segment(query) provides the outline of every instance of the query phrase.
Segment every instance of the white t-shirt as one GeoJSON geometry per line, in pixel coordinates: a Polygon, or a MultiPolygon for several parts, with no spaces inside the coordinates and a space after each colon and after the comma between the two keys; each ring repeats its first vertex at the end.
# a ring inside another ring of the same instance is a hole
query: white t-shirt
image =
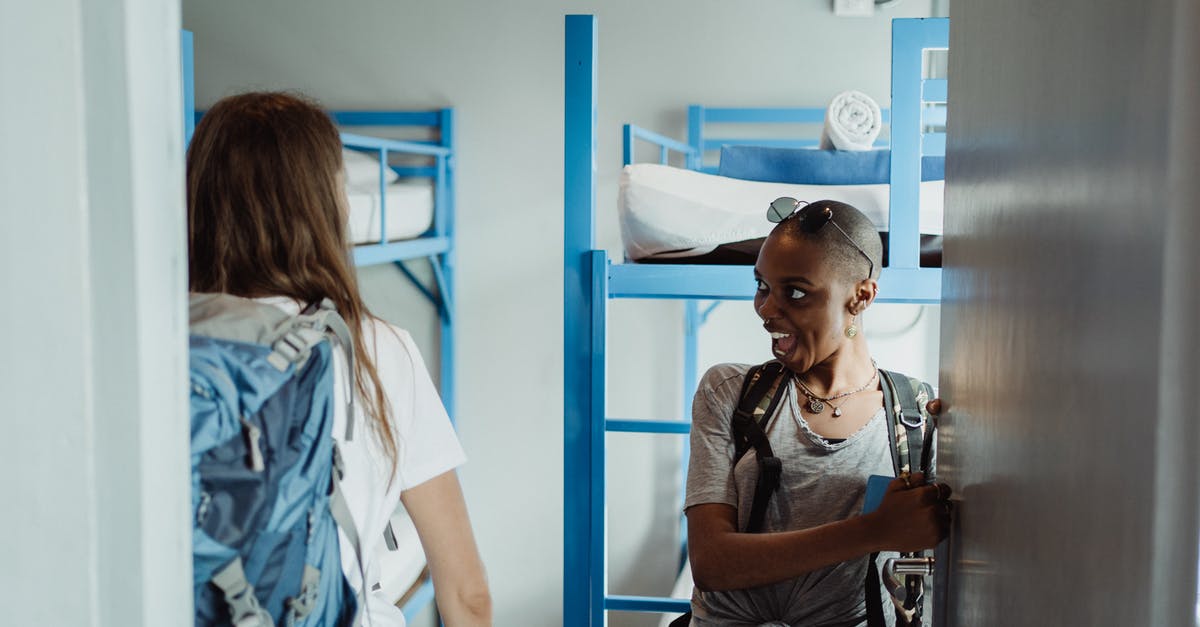
{"type": "MultiPolygon", "coordinates": [[[[405,627],[405,619],[392,600],[370,589],[380,578],[379,557],[386,549],[383,540],[384,529],[398,506],[401,493],[463,464],[466,458],[420,354],[411,337],[406,331],[388,323],[372,319],[364,323],[364,344],[373,348],[374,363],[390,406],[392,423],[398,451],[398,462],[393,474],[389,459],[377,439],[360,403],[356,402],[353,438],[346,442],[346,396],[348,385],[345,354],[335,350],[335,411],[333,432],[346,467],[341,486],[357,528],[363,554],[368,593],[362,595],[362,579],[353,548],[344,534],[339,534],[343,572],[363,603],[363,624],[373,627],[405,627]]],[[[298,313],[300,305],[287,298],[259,298],[290,313],[298,313]]]]}

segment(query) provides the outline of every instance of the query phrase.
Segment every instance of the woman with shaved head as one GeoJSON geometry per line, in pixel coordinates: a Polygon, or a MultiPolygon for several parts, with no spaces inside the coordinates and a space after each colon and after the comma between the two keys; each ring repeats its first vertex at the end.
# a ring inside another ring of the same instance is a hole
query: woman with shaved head
{"type": "MultiPolygon", "coordinates": [[[[926,483],[917,466],[905,458],[909,443],[917,444],[924,432],[923,411],[900,412],[901,427],[884,405],[900,404],[907,378],[877,369],[862,331],[862,315],[877,297],[882,244],[871,222],[852,206],[834,201],[803,202],[783,197],[771,204],[767,217],[778,223],[763,244],[754,268],[757,290],[754,302],[776,359],[760,368],[734,364],[716,365],[705,374],[695,398],[686,504],[689,550],[695,584],[690,624],[696,627],[770,625],[846,627],[898,624],[912,616],[894,609],[875,569],[875,554],[931,549],[947,534],[949,486],[926,483]],[[867,481],[870,475],[895,476],[877,508],[863,515],[867,481]],[[915,442],[905,432],[915,429],[915,442]]],[[[914,395],[922,406],[928,395],[914,395]]],[[[924,442],[926,457],[933,447],[924,442]]]]}

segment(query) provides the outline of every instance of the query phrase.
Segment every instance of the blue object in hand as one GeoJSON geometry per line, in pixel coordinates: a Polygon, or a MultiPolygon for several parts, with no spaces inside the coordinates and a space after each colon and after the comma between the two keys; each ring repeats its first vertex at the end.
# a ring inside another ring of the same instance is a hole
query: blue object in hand
{"type": "Polygon", "coordinates": [[[888,486],[896,477],[880,475],[872,475],[868,477],[863,509],[863,515],[875,511],[882,501],[888,486]]]}

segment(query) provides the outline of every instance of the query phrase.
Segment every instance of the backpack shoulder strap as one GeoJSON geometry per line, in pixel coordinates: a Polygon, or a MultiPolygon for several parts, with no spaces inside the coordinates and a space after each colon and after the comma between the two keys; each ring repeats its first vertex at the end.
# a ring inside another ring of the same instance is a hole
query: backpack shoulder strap
{"type": "Polygon", "coordinates": [[[772,361],[752,368],[747,372],[731,422],[731,432],[734,442],[735,454],[733,460],[735,465],[750,448],[754,448],[759,471],[747,531],[753,533],[761,530],[768,501],[778,486],[782,467],[781,461],[774,454],[765,431],[766,426],[773,415],[783,395],[784,384],[790,379],[791,373],[780,362],[772,361]]]}
{"type": "Polygon", "coordinates": [[[926,383],[899,373],[880,369],[880,374],[883,381],[884,406],[888,417],[888,431],[896,474],[920,471],[925,473],[927,481],[933,480],[932,444],[933,424],[925,406],[932,395],[932,388],[926,383]]]}
{"type": "MultiPolygon", "coordinates": [[[[888,418],[888,432],[894,467],[898,475],[920,469],[928,483],[934,481],[934,440],[935,426],[925,406],[934,392],[929,384],[896,372],[881,370],[880,374],[883,384],[884,405],[888,418]]],[[[904,608],[896,607],[897,625],[920,626],[922,617],[921,604],[924,592],[924,581],[919,575],[905,576],[905,597],[904,608]]],[[[877,554],[872,554],[866,584],[869,627],[883,627],[883,604],[879,590],[880,586],[876,563],[877,554]]]]}
{"type": "Polygon", "coordinates": [[[310,304],[293,319],[294,326],[311,328],[335,340],[346,356],[346,435],[343,439],[348,442],[354,440],[354,392],[355,388],[354,351],[354,336],[350,334],[350,328],[338,313],[333,300],[326,298],[317,303],[310,304]]]}

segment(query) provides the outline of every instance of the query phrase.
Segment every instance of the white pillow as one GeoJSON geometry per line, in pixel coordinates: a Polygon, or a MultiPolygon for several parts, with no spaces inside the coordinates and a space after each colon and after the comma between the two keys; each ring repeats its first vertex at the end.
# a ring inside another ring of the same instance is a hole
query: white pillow
{"type": "MultiPolygon", "coordinates": [[[[379,180],[380,163],[376,156],[355,150],[343,148],[343,159],[345,170],[346,183],[348,187],[361,188],[378,186],[379,180]]],[[[389,184],[398,180],[399,176],[392,168],[385,168],[385,183],[389,184]]]]}

